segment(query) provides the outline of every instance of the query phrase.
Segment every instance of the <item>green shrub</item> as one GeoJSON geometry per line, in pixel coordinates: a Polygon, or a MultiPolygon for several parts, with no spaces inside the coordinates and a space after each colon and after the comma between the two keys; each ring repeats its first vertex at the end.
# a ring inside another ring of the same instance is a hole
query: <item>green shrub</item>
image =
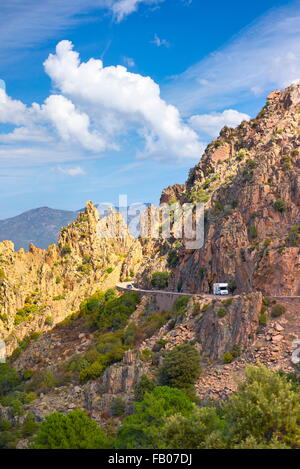
{"type": "Polygon", "coordinates": [[[217,312],[218,316],[218,317],[222,318],[223,317],[227,314],[227,312],[226,308],[222,307],[220,308],[219,308],[217,312]]]}
{"type": "Polygon", "coordinates": [[[228,284],[228,289],[231,294],[235,292],[233,291],[235,291],[237,287],[234,281],[229,281],[228,284]]]}
{"type": "Polygon", "coordinates": [[[55,412],[47,417],[41,424],[39,431],[34,439],[33,448],[36,449],[107,449],[111,447],[111,443],[105,434],[102,428],[98,427],[97,423],[91,419],[81,410],[75,410],[65,414],[55,412]]]}
{"type": "Polygon", "coordinates": [[[285,201],[280,198],[277,198],[273,203],[273,208],[278,211],[281,212],[282,212],[286,211],[287,207],[285,201]]]}
{"type": "Polygon", "coordinates": [[[52,326],[53,324],[53,320],[51,316],[47,316],[45,320],[45,325],[48,326],[52,326]]]}
{"type": "Polygon", "coordinates": [[[32,402],[37,398],[37,394],[33,392],[28,392],[30,393],[26,393],[25,403],[27,404],[32,402]]]}
{"type": "Polygon", "coordinates": [[[233,358],[237,358],[240,354],[241,353],[241,349],[239,345],[235,343],[232,348],[231,351],[231,355],[232,353],[233,358]]]}
{"type": "Polygon", "coordinates": [[[173,249],[169,251],[167,259],[168,265],[169,267],[174,268],[178,263],[179,259],[178,255],[177,250],[173,249]]]}
{"type": "Polygon", "coordinates": [[[160,339],[156,342],[152,348],[153,353],[154,352],[158,352],[162,350],[165,346],[167,343],[168,342],[164,339],[162,338],[160,339]]]}
{"type": "Polygon", "coordinates": [[[238,161],[242,161],[245,158],[246,152],[245,150],[241,150],[237,153],[236,158],[238,161]]]}
{"type": "Polygon", "coordinates": [[[39,427],[38,423],[37,423],[35,418],[33,414],[32,413],[28,413],[26,416],[26,417],[22,426],[22,436],[25,438],[27,438],[31,436],[36,433],[39,427]]]}
{"type": "Polygon", "coordinates": [[[257,227],[256,229],[255,225],[250,225],[249,228],[249,233],[251,238],[253,239],[257,238],[258,234],[257,227]]]}
{"type": "Polygon", "coordinates": [[[175,302],[174,306],[173,307],[173,312],[175,312],[178,317],[182,316],[186,313],[188,306],[188,304],[191,298],[190,296],[184,295],[185,296],[180,296],[175,302]]]}
{"type": "Polygon", "coordinates": [[[47,392],[58,385],[58,380],[57,378],[51,370],[47,370],[49,371],[35,371],[33,374],[32,378],[28,383],[26,386],[27,391],[33,391],[37,393],[39,393],[43,392],[43,393],[47,392]]]}
{"type": "Polygon", "coordinates": [[[155,387],[156,386],[154,381],[146,375],[142,375],[135,386],[134,390],[135,400],[138,401],[142,401],[146,393],[152,392],[155,387]]]}
{"type": "Polygon", "coordinates": [[[0,363],[0,396],[5,394],[11,391],[19,385],[21,381],[20,375],[19,375],[18,371],[13,368],[7,363],[0,363]]]}
{"type": "Polygon", "coordinates": [[[246,381],[240,385],[237,393],[232,395],[225,407],[224,412],[224,417],[228,424],[228,442],[231,446],[246,440],[251,436],[254,447],[259,443],[265,447],[295,447],[299,448],[300,409],[299,392],[293,392],[292,384],[284,378],[262,366],[256,367],[252,366],[248,366],[246,370],[246,381]]]}
{"type": "Polygon", "coordinates": [[[137,334],[140,341],[144,340],[144,339],[152,336],[155,332],[166,324],[168,320],[172,317],[172,313],[163,311],[159,313],[154,312],[149,315],[145,315],[142,320],[137,331],[137,334]]]}
{"type": "Polygon", "coordinates": [[[231,352],[227,351],[226,351],[223,356],[223,362],[224,364],[228,364],[232,362],[233,360],[234,362],[234,358],[231,352]]]}
{"type": "Polygon", "coordinates": [[[291,228],[291,231],[287,237],[287,244],[292,247],[296,247],[300,245],[300,225],[296,225],[291,228]]]}
{"type": "Polygon", "coordinates": [[[109,274],[113,272],[114,270],[114,268],[112,267],[110,267],[106,269],[106,272],[109,274]]]}
{"type": "Polygon", "coordinates": [[[64,245],[63,245],[61,249],[61,252],[63,256],[71,253],[72,251],[71,245],[68,243],[64,245]]]}
{"type": "Polygon", "coordinates": [[[188,344],[182,344],[165,353],[164,361],[159,371],[160,381],[161,384],[182,389],[191,389],[192,386],[201,373],[200,360],[199,352],[192,346],[188,344]]]}
{"type": "Polygon", "coordinates": [[[154,272],[152,275],[151,281],[151,285],[156,288],[161,289],[165,288],[168,286],[169,274],[170,276],[169,272],[154,272]]]}
{"type": "Polygon", "coordinates": [[[40,334],[39,332],[33,332],[31,333],[18,342],[18,346],[13,352],[11,357],[13,358],[11,359],[16,359],[22,352],[28,348],[31,343],[35,341],[39,338],[40,334]]]}
{"type": "Polygon", "coordinates": [[[27,369],[23,371],[23,379],[26,380],[31,379],[34,373],[34,371],[29,369],[27,369]]]}
{"type": "Polygon", "coordinates": [[[151,393],[146,392],[142,401],[134,404],[135,409],[133,414],[125,418],[122,426],[118,433],[115,444],[116,449],[153,449],[162,448],[161,441],[162,430],[168,417],[172,415],[187,415],[193,410],[193,404],[186,394],[178,389],[160,386],[155,388],[151,393]]]}
{"type": "Polygon", "coordinates": [[[228,298],[224,300],[222,300],[222,303],[226,308],[230,306],[234,300],[233,298],[228,298]]]}
{"type": "Polygon", "coordinates": [[[89,264],[82,264],[77,267],[77,271],[82,273],[86,275],[89,275],[93,269],[91,265],[89,264]]]}
{"type": "Polygon", "coordinates": [[[0,432],[7,431],[11,429],[12,427],[12,425],[10,421],[1,417],[0,420],[0,432]]]}
{"type": "Polygon", "coordinates": [[[60,295],[53,297],[53,301],[59,301],[65,299],[65,295],[60,295]]]}
{"type": "Polygon", "coordinates": [[[191,202],[196,203],[205,203],[210,199],[210,195],[203,189],[192,188],[191,192],[190,193],[190,198],[191,202]]]}
{"type": "Polygon", "coordinates": [[[271,304],[271,299],[268,297],[263,297],[263,301],[262,299],[263,305],[268,306],[271,304]]]}
{"type": "Polygon", "coordinates": [[[82,370],[80,372],[80,382],[84,383],[90,380],[96,379],[102,375],[105,368],[104,364],[102,364],[99,358],[99,361],[97,361],[88,366],[82,370]]]}
{"type": "Polygon", "coordinates": [[[278,317],[285,313],[286,309],[283,305],[279,304],[275,304],[271,309],[271,316],[275,318],[276,317],[278,317]]]}
{"type": "Polygon", "coordinates": [[[140,352],[140,358],[141,360],[146,362],[147,361],[151,360],[153,356],[153,352],[152,351],[148,349],[145,349],[140,352]]]}
{"type": "Polygon", "coordinates": [[[127,327],[124,332],[123,340],[125,345],[135,345],[136,342],[138,337],[138,328],[136,324],[132,322],[127,327]]]}
{"type": "Polygon", "coordinates": [[[79,377],[81,382],[85,382],[92,379],[95,379],[101,376],[106,368],[112,364],[122,360],[125,352],[128,348],[128,346],[123,344],[123,331],[117,331],[113,332],[109,332],[100,336],[96,343],[96,347],[90,350],[82,357],[75,361],[70,362],[69,369],[76,371],[79,371],[79,377]]]}
{"type": "Polygon", "coordinates": [[[267,316],[265,313],[261,313],[259,317],[259,324],[262,326],[266,326],[268,317],[267,316]]]}
{"type": "Polygon", "coordinates": [[[261,314],[265,313],[267,309],[267,306],[263,304],[260,311],[261,314]]]}
{"type": "Polygon", "coordinates": [[[22,308],[17,310],[14,320],[14,325],[17,326],[22,323],[25,322],[29,322],[33,320],[35,315],[37,314],[41,314],[42,313],[42,309],[35,304],[29,305],[31,304],[27,304],[22,308]]]}
{"type": "Polygon", "coordinates": [[[127,292],[117,297],[115,295],[114,290],[109,290],[106,294],[99,292],[80,304],[80,314],[85,318],[88,325],[93,328],[97,328],[103,330],[107,330],[111,329],[114,330],[123,329],[126,325],[129,317],[135,310],[140,299],[136,292],[127,292]]]}
{"type": "Polygon", "coordinates": [[[253,169],[256,168],[257,164],[256,161],[252,160],[253,159],[248,158],[246,161],[247,168],[253,169]]]}
{"type": "Polygon", "coordinates": [[[119,417],[124,415],[126,407],[124,400],[119,397],[117,397],[113,399],[111,409],[112,415],[115,417],[119,417]]]}

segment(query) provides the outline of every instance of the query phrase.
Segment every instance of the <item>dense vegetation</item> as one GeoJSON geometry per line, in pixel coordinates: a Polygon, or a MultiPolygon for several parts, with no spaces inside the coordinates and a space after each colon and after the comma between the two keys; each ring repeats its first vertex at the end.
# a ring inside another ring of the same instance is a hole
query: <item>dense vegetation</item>
{"type": "Polygon", "coordinates": [[[67,371],[78,374],[81,382],[99,377],[108,366],[114,363],[122,360],[125,352],[132,344],[126,327],[130,316],[136,308],[139,301],[138,295],[133,292],[128,292],[116,297],[115,290],[110,289],[105,293],[99,292],[94,295],[82,303],[80,307],[80,316],[83,317],[90,329],[96,331],[95,338],[95,346],[88,351],[84,356],[80,355],[74,357],[67,365],[67,371]]]}
{"type": "MultiPolygon", "coordinates": [[[[137,322],[128,320],[140,300],[133,291],[117,296],[115,290],[109,290],[105,293],[98,292],[81,304],[80,311],[64,323],[64,327],[73,327],[76,321],[84,322],[87,328],[93,332],[93,341],[88,351],[74,356],[60,368],[64,380],[60,383],[60,376],[47,369],[37,372],[29,370],[18,372],[8,364],[0,364],[0,405],[4,407],[5,413],[0,414],[0,448],[14,448],[21,439],[28,439],[32,448],[58,449],[103,448],[128,449],[151,448],[155,449],[248,448],[300,448],[300,374],[295,368],[295,373],[273,372],[262,366],[249,366],[246,371],[246,378],[235,393],[226,400],[214,403],[200,402],[196,396],[194,385],[201,372],[199,352],[192,342],[179,345],[168,350],[166,339],[161,338],[149,349],[144,349],[138,357],[149,365],[150,375],[142,375],[134,388],[134,409],[119,397],[113,399],[110,411],[106,417],[107,423],[103,429],[81,409],[66,413],[54,412],[41,423],[24,407],[35,399],[37,394],[46,392],[65,383],[66,378],[82,382],[100,377],[107,366],[122,360],[126,350],[131,349],[153,334],[168,321],[171,326],[182,321],[191,299],[186,295],[177,299],[171,312],[141,312],[137,322]]],[[[282,305],[272,304],[268,298],[264,298],[262,314],[269,305],[273,317],[285,313],[282,305]]],[[[241,352],[236,344],[224,356],[223,363],[229,363],[241,352]]],[[[26,348],[37,337],[30,335],[20,343],[19,350],[26,348]]],[[[228,300],[223,300],[222,315],[229,305],[228,300]]]]}
{"type": "Polygon", "coordinates": [[[34,448],[76,448],[91,447],[104,448],[113,447],[119,449],[158,448],[189,449],[214,448],[222,449],[231,448],[259,448],[279,448],[283,449],[300,448],[300,403],[299,399],[300,389],[299,384],[283,373],[275,373],[262,366],[257,367],[249,366],[246,372],[246,379],[235,394],[222,404],[198,405],[182,390],[166,386],[156,386],[144,395],[142,400],[135,403],[134,412],[125,418],[115,437],[111,441],[97,425],[80,411],[70,412],[67,416],[57,413],[51,415],[43,422],[34,440],[34,448]]]}

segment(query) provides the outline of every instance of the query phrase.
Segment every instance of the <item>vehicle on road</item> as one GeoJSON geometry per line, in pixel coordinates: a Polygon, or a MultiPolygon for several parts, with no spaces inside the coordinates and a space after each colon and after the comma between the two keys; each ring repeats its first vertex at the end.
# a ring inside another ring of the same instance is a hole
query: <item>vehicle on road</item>
{"type": "Polygon", "coordinates": [[[130,290],[134,288],[133,284],[128,284],[126,288],[130,290]]]}
{"type": "Polygon", "coordinates": [[[213,294],[216,295],[228,295],[229,293],[228,287],[228,283],[214,283],[213,286],[213,294]]]}

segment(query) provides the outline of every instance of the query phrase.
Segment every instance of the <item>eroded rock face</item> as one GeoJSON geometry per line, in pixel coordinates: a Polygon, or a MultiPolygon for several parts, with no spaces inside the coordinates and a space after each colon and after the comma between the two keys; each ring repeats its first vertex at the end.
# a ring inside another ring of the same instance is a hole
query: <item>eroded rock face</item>
{"type": "Polygon", "coordinates": [[[222,360],[225,352],[233,350],[236,345],[241,351],[246,350],[253,342],[256,336],[259,320],[259,314],[262,304],[262,294],[258,292],[247,295],[243,295],[235,299],[228,307],[224,307],[222,303],[211,308],[206,311],[195,325],[195,336],[201,347],[202,357],[211,360],[222,360]]]}
{"type": "Polygon", "coordinates": [[[160,204],[167,203],[175,203],[182,200],[185,192],[185,185],[176,184],[174,185],[169,187],[163,190],[160,200],[160,204]]]}
{"type": "Polygon", "coordinates": [[[46,251],[31,245],[28,254],[22,249],[15,253],[13,243],[6,241],[0,243],[0,334],[6,341],[8,355],[15,347],[18,341],[31,332],[47,330],[73,312],[77,310],[82,300],[93,293],[98,289],[106,289],[115,286],[117,282],[125,276],[141,262],[142,257],[140,244],[129,233],[120,214],[112,211],[107,217],[100,220],[97,209],[88,201],[85,211],[79,214],[78,219],[62,229],[57,245],[50,245],[46,251]],[[105,237],[101,237],[101,233],[106,233],[105,237]]]}
{"type": "MultiPolygon", "coordinates": [[[[212,292],[212,283],[222,281],[232,282],[238,293],[259,290],[268,295],[300,295],[300,264],[299,260],[300,206],[300,85],[293,85],[283,91],[275,91],[269,95],[266,105],[255,120],[243,122],[235,129],[223,128],[219,138],[208,146],[200,162],[191,170],[183,194],[181,188],[181,196],[191,200],[204,195],[209,199],[206,203],[205,243],[202,249],[193,251],[181,249],[179,262],[174,271],[173,279],[169,286],[173,290],[179,283],[183,291],[198,292],[212,292]]],[[[168,188],[167,193],[172,195],[172,189],[168,188]]]]}

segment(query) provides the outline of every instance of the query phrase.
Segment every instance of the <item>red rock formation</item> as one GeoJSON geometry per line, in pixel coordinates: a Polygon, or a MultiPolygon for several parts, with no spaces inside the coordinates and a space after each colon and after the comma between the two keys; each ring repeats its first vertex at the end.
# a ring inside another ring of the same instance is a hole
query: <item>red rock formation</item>
{"type": "MultiPolygon", "coordinates": [[[[236,286],[236,292],[248,292],[258,290],[270,295],[300,295],[300,270],[298,226],[300,222],[300,134],[300,85],[293,85],[283,91],[275,91],[269,95],[266,105],[257,117],[249,122],[243,122],[235,129],[224,128],[217,140],[208,145],[200,162],[191,171],[181,198],[185,196],[186,200],[201,200],[204,194],[209,199],[206,204],[205,243],[202,249],[193,251],[181,249],[179,263],[174,272],[171,288],[182,285],[182,291],[199,292],[210,292],[214,282],[227,281],[236,286]]],[[[166,190],[169,195],[177,192],[177,185],[172,193],[171,187],[166,190]]]]}

